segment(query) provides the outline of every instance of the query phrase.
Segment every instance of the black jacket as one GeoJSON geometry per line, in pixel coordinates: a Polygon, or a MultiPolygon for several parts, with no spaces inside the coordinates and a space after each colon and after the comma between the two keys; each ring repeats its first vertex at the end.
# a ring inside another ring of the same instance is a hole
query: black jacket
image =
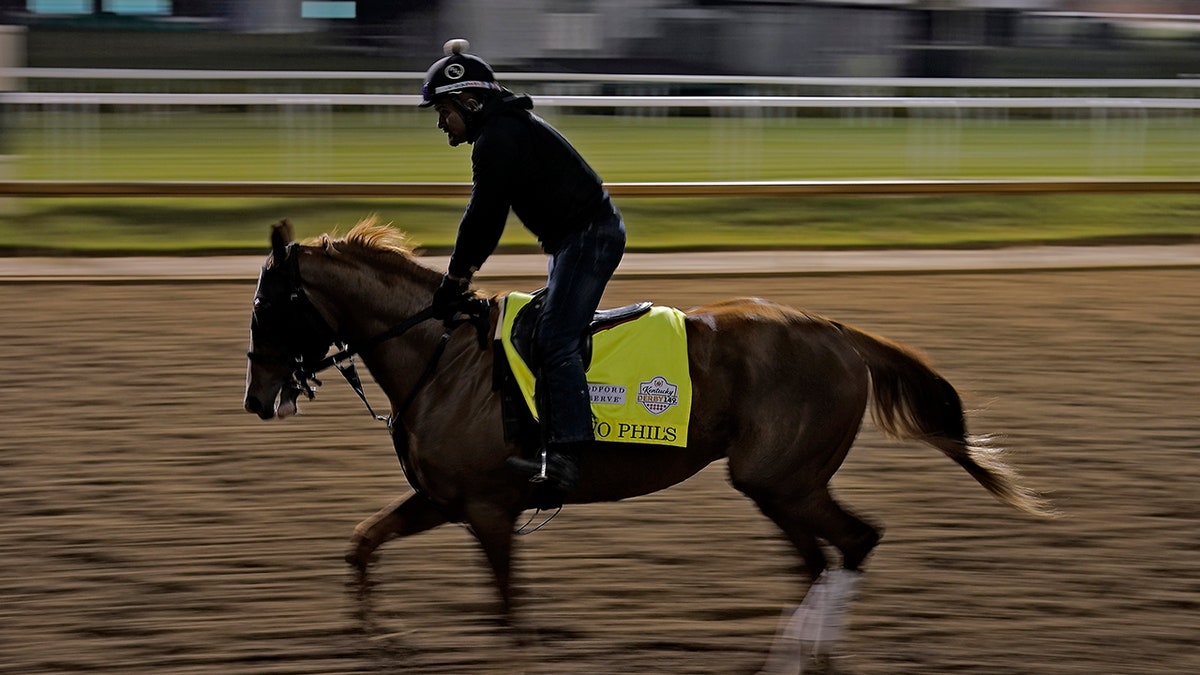
{"type": "Polygon", "coordinates": [[[594,222],[612,219],[617,213],[600,178],[568,141],[544,120],[530,112],[533,106],[529,96],[515,95],[506,90],[487,102],[479,113],[472,152],[473,188],[470,200],[460,224],[455,246],[448,268],[450,275],[465,277],[477,270],[497,247],[510,209],[537,238],[547,253],[554,254],[567,234],[584,229],[594,222]]]}

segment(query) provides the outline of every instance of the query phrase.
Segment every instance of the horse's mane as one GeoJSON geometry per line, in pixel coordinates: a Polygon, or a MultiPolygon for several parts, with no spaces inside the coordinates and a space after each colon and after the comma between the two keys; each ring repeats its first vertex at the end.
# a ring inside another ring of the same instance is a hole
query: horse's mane
{"type": "Polygon", "coordinates": [[[407,233],[388,223],[381,223],[376,215],[371,215],[361,220],[343,236],[337,236],[336,231],[319,235],[310,240],[307,244],[321,249],[332,258],[358,258],[378,267],[433,277],[441,274],[422,263],[415,251],[417,245],[407,233]]]}
{"type": "Polygon", "coordinates": [[[377,216],[372,215],[361,220],[343,237],[338,237],[336,232],[318,235],[310,243],[325,250],[329,254],[335,256],[342,252],[342,248],[349,246],[367,252],[384,252],[412,257],[416,255],[414,251],[416,246],[407,233],[394,227],[390,224],[381,223],[377,216]]]}

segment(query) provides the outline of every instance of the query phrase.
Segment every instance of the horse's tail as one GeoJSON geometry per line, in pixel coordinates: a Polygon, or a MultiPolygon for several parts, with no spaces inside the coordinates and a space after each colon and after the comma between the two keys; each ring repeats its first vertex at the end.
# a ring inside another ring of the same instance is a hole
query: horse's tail
{"type": "Polygon", "coordinates": [[[935,371],[924,358],[902,345],[848,326],[838,324],[869,367],[872,389],[872,416],[877,426],[890,436],[901,439],[922,441],[938,449],[961,466],[986,489],[1001,501],[1031,515],[1049,517],[1055,514],[1052,505],[1038,493],[1020,485],[1017,471],[1002,459],[1003,449],[989,445],[990,438],[968,435],[962,402],[955,388],[935,371]]]}

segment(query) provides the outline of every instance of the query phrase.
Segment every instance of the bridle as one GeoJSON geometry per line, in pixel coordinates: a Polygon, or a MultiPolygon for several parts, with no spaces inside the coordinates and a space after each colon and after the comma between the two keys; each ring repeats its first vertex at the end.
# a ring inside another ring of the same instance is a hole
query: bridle
{"type": "Polygon", "coordinates": [[[451,318],[444,321],[445,329],[428,363],[401,406],[390,416],[378,415],[367,400],[353,356],[373,349],[383,342],[400,336],[422,323],[435,317],[434,306],[427,306],[401,322],[360,343],[351,345],[340,339],[317,310],[305,292],[299,270],[298,243],[292,243],[287,246],[282,280],[276,268],[264,265],[255,297],[252,329],[260,324],[260,315],[279,312],[284,328],[278,337],[286,343],[284,355],[264,354],[250,350],[246,356],[253,363],[291,368],[290,379],[286,386],[312,400],[322,383],[317,374],[333,366],[338,370],[365,405],[370,415],[390,428],[409,406],[434,372],[454,329],[465,323],[472,323],[477,329],[481,348],[486,348],[488,303],[485,299],[472,300],[451,318]],[[324,356],[331,344],[339,350],[332,355],[324,356]],[[296,335],[306,336],[306,344],[299,344],[296,335]],[[282,297],[282,308],[274,305],[280,300],[268,295],[282,297]]]}

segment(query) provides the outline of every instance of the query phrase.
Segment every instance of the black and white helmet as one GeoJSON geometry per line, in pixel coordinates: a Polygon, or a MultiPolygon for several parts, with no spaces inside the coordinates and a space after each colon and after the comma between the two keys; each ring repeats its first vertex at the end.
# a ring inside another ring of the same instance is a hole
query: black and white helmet
{"type": "Polygon", "coordinates": [[[501,87],[497,82],[492,68],[483,60],[465,52],[469,47],[469,41],[460,38],[447,41],[444,46],[444,50],[447,55],[433,64],[427,71],[422,86],[422,100],[419,107],[431,107],[438,97],[457,94],[467,90],[500,91],[501,87]]]}

